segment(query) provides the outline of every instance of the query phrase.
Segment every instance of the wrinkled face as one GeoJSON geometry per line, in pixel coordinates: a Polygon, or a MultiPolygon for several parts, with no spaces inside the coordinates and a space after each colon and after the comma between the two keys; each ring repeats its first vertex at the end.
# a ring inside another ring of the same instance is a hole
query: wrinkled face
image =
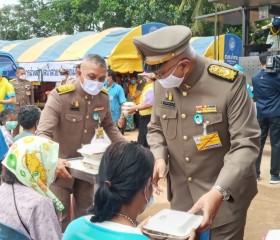
{"type": "Polygon", "coordinates": [[[105,67],[100,66],[94,62],[84,62],[81,67],[81,81],[82,85],[84,83],[84,79],[95,81],[104,82],[106,76],[106,72],[107,72],[105,67]]]}
{"type": "Polygon", "coordinates": [[[18,71],[17,69],[16,76],[19,77],[25,75],[26,75],[26,71],[23,69],[19,69],[18,71]]]}

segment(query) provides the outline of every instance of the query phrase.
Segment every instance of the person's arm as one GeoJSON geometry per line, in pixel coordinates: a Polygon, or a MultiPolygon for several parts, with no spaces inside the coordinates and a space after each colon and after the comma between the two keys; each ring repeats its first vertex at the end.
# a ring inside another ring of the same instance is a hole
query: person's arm
{"type": "Polygon", "coordinates": [[[34,82],[30,81],[31,85],[31,91],[30,89],[31,93],[31,94],[30,98],[31,96],[30,103],[32,105],[34,105],[35,101],[34,100],[34,88],[33,83],[34,82]]]}
{"type": "MultiPolygon", "coordinates": [[[[255,161],[257,158],[259,151],[260,131],[252,101],[251,102],[245,86],[246,82],[245,76],[242,73],[241,76],[235,80],[228,94],[227,101],[227,119],[229,127],[231,147],[224,157],[224,164],[214,185],[226,191],[230,195],[229,202],[240,201],[245,195],[252,197],[256,193],[254,188],[248,193],[248,187],[242,187],[252,182],[256,181],[254,173],[255,173],[255,161]]],[[[203,221],[200,227],[200,231],[206,230],[210,227],[223,200],[223,195],[214,187],[200,198],[188,212],[195,213],[203,209],[204,217],[203,221]]]]}
{"type": "Polygon", "coordinates": [[[60,116],[60,114],[62,110],[62,104],[60,100],[60,96],[54,90],[52,91],[51,91],[48,97],[48,99],[44,108],[41,114],[38,127],[37,130],[36,135],[41,136],[52,139],[53,138],[53,134],[59,122],[60,116]]]}
{"type": "Polygon", "coordinates": [[[32,210],[28,223],[28,228],[30,233],[31,239],[42,240],[50,239],[55,240],[60,240],[62,237],[62,235],[57,216],[55,212],[54,205],[51,200],[46,198],[42,198],[32,210]]]}
{"type": "Polygon", "coordinates": [[[14,96],[15,97],[11,97],[8,99],[4,100],[0,100],[0,104],[8,105],[12,105],[16,104],[16,97],[14,96]]]}
{"type": "Polygon", "coordinates": [[[145,96],[144,102],[141,103],[137,105],[132,106],[129,112],[127,113],[132,114],[136,112],[137,109],[137,111],[144,110],[151,108],[153,106],[153,102],[154,96],[153,90],[149,90],[149,92],[148,90],[145,96]]]}
{"type": "Polygon", "coordinates": [[[111,142],[126,141],[124,137],[122,135],[118,129],[115,125],[113,121],[111,112],[110,108],[109,101],[107,101],[107,107],[106,105],[107,112],[101,124],[101,125],[111,141],[111,142]]]}
{"type": "Polygon", "coordinates": [[[14,88],[12,84],[11,83],[7,83],[7,90],[6,94],[8,97],[8,99],[4,100],[0,100],[0,104],[8,105],[12,105],[16,104],[16,96],[14,88]]]}
{"type": "MultiPolygon", "coordinates": [[[[159,106],[160,102],[156,97],[157,95],[157,91],[159,91],[156,86],[160,83],[156,83],[154,86],[154,106],[152,112],[150,123],[148,125],[147,141],[154,156],[155,161],[153,177],[153,182],[157,187],[158,185],[158,181],[166,176],[168,156],[168,152],[167,145],[163,132],[159,117],[157,114],[156,109],[157,111],[157,106],[158,104],[159,106]]],[[[156,192],[159,193],[160,189],[157,188],[156,192]]]]}

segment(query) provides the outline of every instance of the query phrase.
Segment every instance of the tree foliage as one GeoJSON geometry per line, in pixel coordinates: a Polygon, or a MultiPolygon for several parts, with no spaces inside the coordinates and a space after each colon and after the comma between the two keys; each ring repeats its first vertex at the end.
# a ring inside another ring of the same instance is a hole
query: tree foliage
{"type": "Polygon", "coordinates": [[[140,25],[149,22],[161,22],[170,25],[179,24],[189,26],[193,31],[194,35],[213,35],[214,24],[201,22],[195,20],[195,16],[214,12],[214,5],[206,0],[111,0],[20,0],[19,4],[6,6],[0,9],[0,20],[1,24],[0,33],[0,38],[5,40],[20,39],[28,39],[34,37],[43,37],[61,34],[71,34],[84,31],[99,31],[113,27],[131,27],[140,25]]]}

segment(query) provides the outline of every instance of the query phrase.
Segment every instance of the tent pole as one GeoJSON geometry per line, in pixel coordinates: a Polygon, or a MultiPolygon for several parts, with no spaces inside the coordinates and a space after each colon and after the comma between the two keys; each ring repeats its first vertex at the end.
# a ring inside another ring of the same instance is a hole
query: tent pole
{"type": "Polygon", "coordinates": [[[218,59],[217,58],[217,50],[216,45],[217,29],[217,24],[218,20],[217,13],[217,5],[218,4],[214,3],[215,9],[215,17],[214,32],[214,60],[218,59]]]}

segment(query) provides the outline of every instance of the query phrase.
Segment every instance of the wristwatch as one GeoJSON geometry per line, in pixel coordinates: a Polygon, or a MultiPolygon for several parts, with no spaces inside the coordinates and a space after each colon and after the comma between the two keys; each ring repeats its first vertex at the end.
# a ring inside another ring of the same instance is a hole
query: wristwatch
{"type": "Polygon", "coordinates": [[[217,189],[223,197],[224,202],[225,201],[228,201],[230,197],[230,193],[223,188],[217,185],[213,186],[213,188],[217,189]]]}

